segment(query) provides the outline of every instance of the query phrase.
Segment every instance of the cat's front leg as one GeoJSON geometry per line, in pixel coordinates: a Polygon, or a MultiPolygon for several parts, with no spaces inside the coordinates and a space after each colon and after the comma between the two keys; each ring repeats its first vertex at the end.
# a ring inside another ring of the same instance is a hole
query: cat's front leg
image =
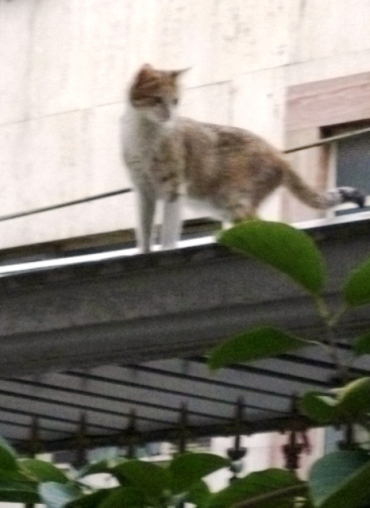
{"type": "Polygon", "coordinates": [[[175,249],[176,245],[180,238],[182,225],[181,220],[181,196],[176,196],[175,198],[167,199],[164,202],[163,219],[161,230],[161,241],[162,249],[175,249]]]}
{"type": "Polygon", "coordinates": [[[156,196],[153,189],[143,188],[138,188],[139,212],[139,226],[137,230],[137,240],[140,251],[144,253],[149,253],[152,243],[152,237],[154,218],[156,203],[156,196]]]}

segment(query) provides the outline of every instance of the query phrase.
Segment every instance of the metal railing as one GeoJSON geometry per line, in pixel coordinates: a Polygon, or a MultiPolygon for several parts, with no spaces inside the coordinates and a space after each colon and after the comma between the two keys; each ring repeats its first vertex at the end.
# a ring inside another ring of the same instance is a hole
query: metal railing
{"type": "Polygon", "coordinates": [[[303,145],[286,150],[282,153],[288,154],[303,150],[312,148],[324,145],[333,143],[339,141],[357,136],[368,133],[370,133],[370,127],[350,132],[332,136],[321,139],[315,142],[310,143],[305,145],[303,145]]]}
{"type": "MultiPolygon", "coordinates": [[[[32,209],[27,211],[0,216],[0,222],[6,221],[51,211],[63,208],[112,197],[132,192],[133,188],[124,188],[109,192],[98,194],[88,197],[70,201],[54,205],[32,209]]],[[[332,143],[346,139],[368,133],[370,133],[370,127],[351,132],[324,138],[318,141],[288,149],[283,151],[284,154],[288,154],[332,143]]]]}

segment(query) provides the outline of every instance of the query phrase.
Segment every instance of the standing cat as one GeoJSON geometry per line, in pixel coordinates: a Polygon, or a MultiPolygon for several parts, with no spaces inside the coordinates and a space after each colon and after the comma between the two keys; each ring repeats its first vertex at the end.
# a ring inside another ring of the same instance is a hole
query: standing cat
{"type": "Polygon", "coordinates": [[[127,111],[123,121],[123,154],[139,197],[140,226],[138,230],[138,239],[143,252],[150,251],[154,213],[157,200],[164,199],[164,214],[161,232],[162,248],[174,248],[181,232],[180,199],[182,195],[206,205],[225,220],[235,222],[256,217],[257,209],[263,200],[282,184],[300,200],[313,208],[326,209],[345,202],[352,202],[363,208],[365,198],[361,192],[351,187],[344,187],[321,193],[310,188],[291,168],[280,152],[255,134],[239,128],[215,125],[176,116],[179,93],[178,79],[183,71],[162,71],[145,64],[136,75],[129,92],[127,111]]]}

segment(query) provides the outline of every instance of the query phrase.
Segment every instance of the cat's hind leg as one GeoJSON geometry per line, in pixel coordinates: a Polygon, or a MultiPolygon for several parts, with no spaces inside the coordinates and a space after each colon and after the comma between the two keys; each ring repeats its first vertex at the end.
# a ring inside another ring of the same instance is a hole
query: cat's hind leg
{"type": "Polygon", "coordinates": [[[251,200],[245,197],[243,197],[237,200],[233,200],[227,205],[226,209],[230,217],[230,223],[236,224],[248,220],[254,220],[258,219],[257,212],[256,208],[251,201],[251,200]]]}
{"type": "Polygon", "coordinates": [[[181,234],[182,221],[181,220],[181,199],[179,195],[177,198],[170,200],[165,200],[164,205],[163,216],[163,220],[161,230],[161,241],[162,249],[172,249],[176,248],[176,245],[180,238],[181,234]]]}

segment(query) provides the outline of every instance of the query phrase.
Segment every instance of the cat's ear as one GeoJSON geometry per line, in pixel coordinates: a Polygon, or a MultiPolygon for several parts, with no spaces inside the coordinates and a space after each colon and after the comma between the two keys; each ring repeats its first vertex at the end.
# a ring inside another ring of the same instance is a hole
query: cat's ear
{"type": "Polygon", "coordinates": [[[153,72],[153,67],[149,64],[144,64],[140,69],[137,74],[136,77],[136,82],[138,82],[145,81],[153,72]]]}
{"type": "Polygon", "coordinates": [[[189,67],[182,69],[178,70],[170,71],[170,74],[173,79],[176,79],[181,76],[187,72],[192,68],[190,67],[189,67]]]}

